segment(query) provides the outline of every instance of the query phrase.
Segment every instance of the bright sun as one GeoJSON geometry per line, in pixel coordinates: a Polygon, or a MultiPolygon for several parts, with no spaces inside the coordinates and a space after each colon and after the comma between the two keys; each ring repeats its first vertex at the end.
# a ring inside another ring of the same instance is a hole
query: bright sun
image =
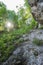
{"type": "Polygon", "coordinates": [[[9,28],[13,28],[14,26],[12,22],[7,21],[5,24],[5,27],[9,28]]]}
{"type": "Polygon", "coordinates": [[[7,9],[11,10],[15,10],[13,11],[17,12],[19,7],[24,5],[24,0],[0,0],[1,1],[7,6],[7,9]],[[15,7],[18,6],[18,8],[15,7]]]}

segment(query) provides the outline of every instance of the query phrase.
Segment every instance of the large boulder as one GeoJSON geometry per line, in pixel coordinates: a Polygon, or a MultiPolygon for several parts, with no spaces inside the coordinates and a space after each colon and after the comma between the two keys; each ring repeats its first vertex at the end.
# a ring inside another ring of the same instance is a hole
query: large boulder
{"type": "Polygon", "coordinates": [[[31,8],[31,12],[36,21],[38,21],[38,23],[43,24],[43,0],[28,0],[28,2],[31,8]]]}

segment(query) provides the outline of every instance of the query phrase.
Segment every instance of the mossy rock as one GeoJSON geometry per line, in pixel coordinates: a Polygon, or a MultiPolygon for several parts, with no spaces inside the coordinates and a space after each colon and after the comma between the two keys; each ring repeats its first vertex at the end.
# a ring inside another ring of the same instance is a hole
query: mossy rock
{"type": "Polygon", "coordinates": [[[42,26],[38,29],[43,29],[43,26],[42,26]]]}
{"type": "Polygon", "coordinates": [[[33,40],[34,45],[35,44],[41,46],[43,45],[43,40],[42,40],[35,38],[33,40]]]}

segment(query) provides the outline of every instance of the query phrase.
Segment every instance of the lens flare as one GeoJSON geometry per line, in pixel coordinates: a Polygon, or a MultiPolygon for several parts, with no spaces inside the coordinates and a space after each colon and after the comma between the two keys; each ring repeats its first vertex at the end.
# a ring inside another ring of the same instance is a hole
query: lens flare
{"type": "Polygon", "coordinates": [[[13,29],[14,28],[14,24],[11,22],[7,21],[5,24],[5,28],[9,31],[13,29]]]}

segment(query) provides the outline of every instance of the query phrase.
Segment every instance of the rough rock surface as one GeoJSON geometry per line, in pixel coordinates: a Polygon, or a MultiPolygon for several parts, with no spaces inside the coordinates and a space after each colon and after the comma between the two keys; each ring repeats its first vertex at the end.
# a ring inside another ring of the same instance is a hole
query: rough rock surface
{"type": "Polygon", "coordinates": [[[28,2],[31,8],[31,12],[33,16],[36,20],[38,22],[41,24],[43,24],[43,0],[28,0],[28,2]]]}
{"type": "Polygon", "coordinates": [[[43,30],[34,30],[32,31],[28,34],[22,36],[22,38],[26,41],[22,43],[21,46],[17,47],[16,50],[14,50],[12,54],[9,58],[9,59],[5,61],[7,62],[0,63],[0,65],[43,65],[43,44],[42,46],[38,46],[34,44],[32,43],[34,42],[32,42],[34,38],[38,38],[39,40],[43,40],[43,30]]]}

